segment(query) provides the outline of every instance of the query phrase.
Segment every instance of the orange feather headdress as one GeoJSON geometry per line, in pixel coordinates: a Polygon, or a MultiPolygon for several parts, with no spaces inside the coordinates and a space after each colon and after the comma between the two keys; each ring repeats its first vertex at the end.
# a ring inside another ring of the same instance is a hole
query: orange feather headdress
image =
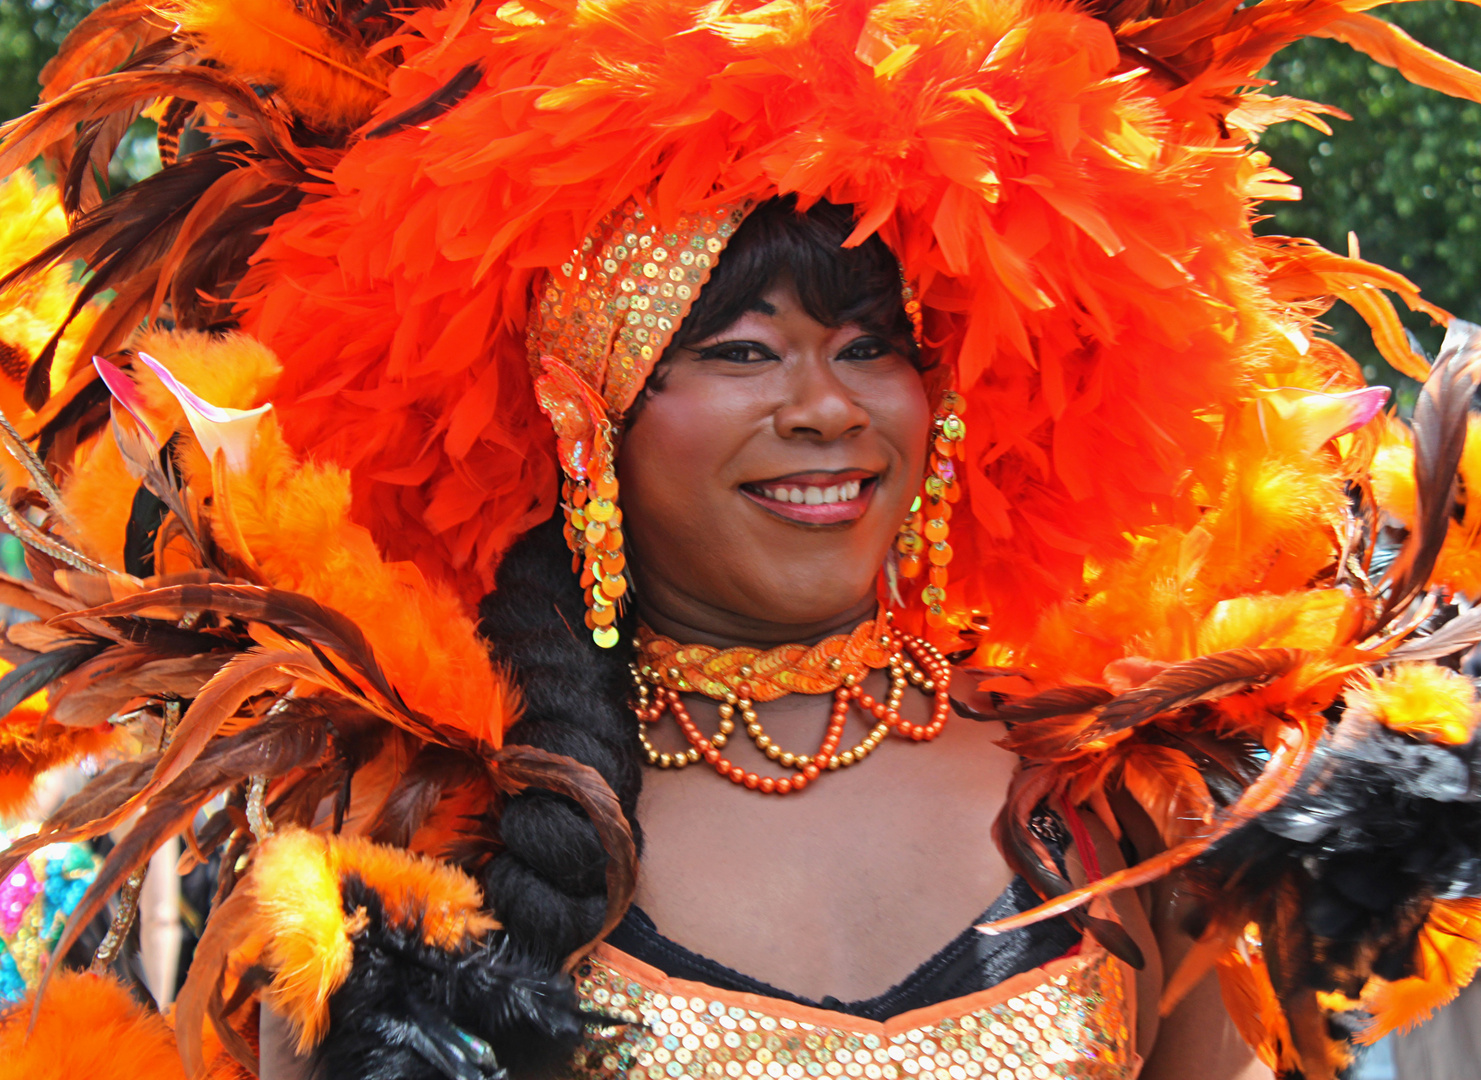
{"type": "MultiPolygon", "coordinates": [[[[1268,122],[1312,115],[1311,105],[1242,90],[1273,50],[1343,11],[1302,5],[1221,6],[1201,13],[1095,12],[1060,3],[779,3],[755,6],[619,3],[421,10],[398,41],[409,52],[378,115],[389,120],[475,66],[484,75],[437,124],[383,125],[340,160],[321,196],[275,222],[239,295],[242,324],[290,361],[276,400],[290,443],[350,468],[357,513],[385,548],[478,596],[509,536],[550,511],[556,488],[522,368],[530,288],[581,250],[611,208],[636,196],[664,230],[686,213],[781,194],[853,204],[859,221],[851,243],[877,233],[891,246],[921,297],[926,346],[952,370],[972,416],[965,451],[966,499],[953,526],[959,611],[988,612],[1005,634],[1026,627],[1045,605],[1079,593],[1085,565],[1126,556],[1128,533],[1197,511],[1189,473],[1214,452],[1218,415],[1246,393],[1258,372],[1294,368],[1306,314],[1271,286],[1272,267],[1318,251],[1260,244],[1249,231],[1254,200],[1284,192],[1250,142],[1268,122]]],[[[1352,291],[1378,298],[1354,262],[1352,291]]],[[[1317,269],[1312,297],[1331,288],[1317,269]]]]}

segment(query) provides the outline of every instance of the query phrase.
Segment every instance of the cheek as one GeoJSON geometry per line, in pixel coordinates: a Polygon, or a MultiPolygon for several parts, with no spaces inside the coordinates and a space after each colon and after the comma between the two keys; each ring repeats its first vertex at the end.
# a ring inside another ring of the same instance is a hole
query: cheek
{"type": "Polygon", "coordinates": [[[728,409],[717,408],[713,400],[671,387],[647,400],[629,424],[618,453],[618,470],[625,526],[645,558],[683,558],[689,546],[681,541],[714,531],[717,503],[724,493],[717,489],[726,464],[744,440],[744,422],[728,409]]]}
{"type": "Polygon", "coordinates": [[[891,485],[892,495],[905,501],[900,510],[902,519],[921,482],[925,471],[933,419],[930,405],[918,375],[911,371],[910,377],[900,379],[885,393],[880,395],[877,406],[871,409],[873,420],[883,439],[892,447],[900,465],[898,482],[891,485]],[[906,494],[896,494],[902,488],[906,494]]]}

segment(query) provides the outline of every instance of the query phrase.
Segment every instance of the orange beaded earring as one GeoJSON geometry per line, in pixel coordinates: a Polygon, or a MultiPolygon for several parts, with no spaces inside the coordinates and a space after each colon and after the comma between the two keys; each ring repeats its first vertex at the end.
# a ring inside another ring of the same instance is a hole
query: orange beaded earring
{"type": "Polygon", "coordinates": [[[921,593],[928,625],[937,626],[944,624],[948,566],[954,554],[948,540],[951,506],[960,499],[956,462],[965,433],[965,424],[960,415],[965,411],[965,401],[960,394],[948,390],[942,394],[935,413],[929,464],[921,495],[917,497],[896,541],[900,576],[910,580],[918,579],[924,570],[928,581],[921,593]]]}
{"type": "Polygon", "coordinates": [[[616,625],[620,604],[627,592],[626,559],[623,551],[622,514],[617,502],[618,482],[615,476],[610,422],[602,419],[598,426],[590,461],[590,469],[583,483],[566,478],[563,485],[564,503],[567,520],[565,534],[568,545],[574,553],[573,571],[579,573],[587,607],[585,622],[597,645],[603,648],[613,648],[621,637],[616,625]]]}

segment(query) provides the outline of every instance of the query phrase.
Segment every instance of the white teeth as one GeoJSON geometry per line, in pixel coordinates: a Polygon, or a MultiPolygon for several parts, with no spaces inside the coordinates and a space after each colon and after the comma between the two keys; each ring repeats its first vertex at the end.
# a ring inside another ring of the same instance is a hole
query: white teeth
{"type": "Polygon", "coordinates": [[[795,504],[820,505],[852,501],[860,496],[862,481],[851,481],[845,483],[824,488],[809,486],[805,488],[793,487],[761,488],[762,494],[766,497],[778,502],[795,504]]]}

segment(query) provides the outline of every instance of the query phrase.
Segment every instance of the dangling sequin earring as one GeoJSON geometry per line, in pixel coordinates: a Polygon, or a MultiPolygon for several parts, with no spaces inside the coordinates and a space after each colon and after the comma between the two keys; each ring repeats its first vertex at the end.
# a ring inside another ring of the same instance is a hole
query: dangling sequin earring
{"type": "Polygon", "coordinates": [[[902,526],[896,542],[901,576],[914,581],[926,572],[927,582],[921,593],[928,625],[939,626],[944,623],[948,566],[954,554],[948,540],[951,506],[960,499],[956,462],[965,433],[965,424],[960,415],[965,411],[965,399],[953,390],[942,393],[934,417],[928,468],[920,496],[915,499],[910,515],[902,526]]]}
{"type": "Polygon", "coordinates": [[[617,502],[618,492],[610,425],[605,419],[600,424],[590,460],[590,470],[584,482],[566,479],[563,486],[564,503],[567,520],[565,534],[568,545],[574,553],[573,571],[579,573],[587,608],[585,622],[599,648],[612,648],[619,642],[620,634],[615,624],[628,586],[625,555],[623,551],[622,512],[617,502]]]}

